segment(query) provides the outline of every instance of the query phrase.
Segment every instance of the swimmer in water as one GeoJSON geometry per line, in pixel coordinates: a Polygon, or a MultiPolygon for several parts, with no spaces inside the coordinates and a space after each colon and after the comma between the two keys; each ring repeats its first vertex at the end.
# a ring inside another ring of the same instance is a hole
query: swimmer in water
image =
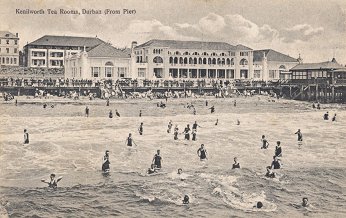
{"type": "Polygon", "coordinates": [[[109,118],[113,118],[113,113],[111,109],[109,112],[109,118]]]}
{"type": "Polygon", "coordinates": [[[180,175],[181,175],[183,170],[180,168],[179,167],[177,174],[180,175]]]}
{"type": "Polygon", "coordinates": [[[282,149],[280,145],[282,143],[279,141],[277,141],[277,145],[275,149],[275,156],[277,157],[281,157],[282,155],[282,149]]]}
{"type": "Polygon", "coordinates": [[[55,174],[51,174],[50,177],[50,181],[47,181],[43,179],[42,178],[41,182],[46,183],[47,183],[49,188],[51,188],[56,189],[57,187],[58,182],[63,178],[61,177],[60,177],[57,179],[55,179],[56,175],[55,174]]]}
{"type": "Polygon", "coordinates": [[[328,110],[324,115],[324,117],[323,115],[324,120],[329,120],[329,115],[328,110]]]}
{"type": "Polygon", "coordinates": [[[197,127],[203,128],[197,124],[197,121],[195,121],[195,122],[192,126],[192,130],[195,130],[197,133],[197,127]]]}
{"type": "Polygon", "coordinates": [[[197,139],[196,140],[197,131],[196,130],[192,130],[192,141],[196,141],[197,139]]]}
{"type": "Polygon", "coordinates": [[[185,140],[190,140],[190,133],[189,135],[190,129],[189,124],[187,124],[186,128],[185,128],[183,133],[185,136],[185,140]]]}
{"type": "Polygon", "coordinates": [[[117,117],[120,117],[120,114],[117,110],[116,108],[115,113],[117,117]]]}
{"type": "Polygon", "coordinates": [[[102,171],[105,172],[109,172],[110,168],[109,164],[110,166],[109,155],[109,151],[107,150],[106,149],[105,154],[103,158],[102,171]]]}
{"type": "Polygon", "coordinates": [[[174,133],[174,140],[178,140],[179,129],[177,124],[176,126],[175,124],[174,133]]]}
{"type": "Polygon", "coordinates": [[[85,116],[88,117],[89,117],[89,110],[88,106],[86,106],[85,111],[85,116]]]}
{"type": "Polygon", "coordinates": [[[47,106],[47,104],[45,102],[43,105],[44,110],[47,106]]]}
{"type": "Polygon", "coordinates": [[[308,207],[309,205],[308,198],[306,197],[305,196],[302,200],[302,206],[304,207],[308,207]]]}
{"type": "Polygon", "coordinates": [[[201,144],[201,146],[197,151],[197,153],[200,158],[200,160],[204,160],[207,159],[207,155],[206,157],[207,152],[205,148],[204,149],[204,144],[201,144]]]}
{"type": "Polygon", "coordinates": [[[142,122],[139,127],[138,130],[140,135],[144,134],[143,133],[143,122],[142,122]]]}
{"type": "Polygon", "coordinates": [[[183,204],[186,204],[184,205],[189,204],[189,196],[187,195],[185,195],[183,200],[183,204]]]}
{"type": "Polygon", "coordinates": [[[269,146],[269,142],[265,139],[265,135],[262,135],[262,140],[261,138],[262,144],[261,150],[262,149],[267,149],[269,146]]]}
{"type": "Polygon", "coordinates": [[[162,165],[161,167],[162,157],[160,155],[160,150],[157,150],[157,154],[154,155],[153,161],[152,161],[154,165],[155,165],[157,169],[161,169],[162,165]]]}
{"type": "Polygon", "coordinates": [[[237,125],[240,125],[240,122],[238,118],[237,121],[237,125]]]}
{"type": "Polygon", "coordinates": [[[267,166],[266,168],[267,172],[266,172],[265,176],[269,178],[275,178],[275,172],[272,171],[271,166],[267,166]]]}
{"type": "Polygon", "coordinates": [[[235,99],[234,102],[234,107],[236,107],[237,103],[235,99]]]}
{"type": "Polygon", "coordinates": [[[335,122],[336,120],[336,113],[335,113],[332,119],[332,122],[335,122]]]}
{"type": "Polygon", "coordinates": [[[109,106],[109,102],[110,104],[109,99],[107,99],[106,104],[106,106],[109,106]]]}
{"type": "Polygon", "coordinates": [[[239,162],[237,162],[237,157],[234,157],[234,164],[232,165],[232,169],[236,169],[241,167],[240,166],[239,162]]]}
{"type": "Polygon", "coordinates": [[[263,203],[260,201],[258,201],[254,207],[258,209],[261,209],[263,207],[263,203]]]}
{"type": "Polygon", "coordinates": [[[143,116],[142,115],[142,111],[140,109],[139,113],[139,117],[143,116]]]}
{"type": "Polygon", "coordinates": [[[208,108],[212,111],[210,112],[213,113],[215,112],[215,107],[213,106],[210,108],[208,108]]]}
{"type": "Polygon", "coordinates": [[[24,144],[29,144],[29,134],[25,128],[24,131],[24,144]]]}
{"type": "Polygon", "coordinates": [[[298,146],[301,147],[303,140],[303,136],[299,128],[298,131],[294,134],[297,134],[298,137],[297,142],[298,140],[298,146]]]}
{"type": "Polygon", "coordinates": [[[273,160],[271,165],[271,169],[280,169],[281,167],[281,163],[278,158],[279,157],[274,156],[273,159],[275,160],[273,160]]]}
{"type": "Polygon", "coordinates": [[[155,165],[156,164],[151,164],[151,166],[152,167],[148,168],[148,172],[146,173],[151,174],[158,172],[157,171],[155,165]]]}
{"type": "Polygon", "coordinates": [[[172,122],[172,120],[170,120],[168,124],[167,134],[168,133],[170,133],[173,125],[172,122]]]}
{"type": "Polygon", "coordinates": [[[217,118],[215,125],[218,125],[218,120],[217,118]]]}
{"type": "Polygon", "coordinates": [[[205,105],[206,106],[208,106],[208,100],[206,100],[205,105]]]}
{"type": "Polygon", "coordinates": [[[320,110],[321,108],[320,109],[320,104],[318,102],[317,107],[317,109],[320,110]]]}
{"type": "Polygon", "coordinates": [[[316,108],[316,107],[314,103],[312,105],[313,110],[314,109],[316,108]]]}
{"type": "Polygon", "coordinates": [[[126,145],[132,147],[132,144],[136,145],[137,147],[137,145],[132,138],[132,134],[130,132],[129,135],[125,142],[126,145]]]}

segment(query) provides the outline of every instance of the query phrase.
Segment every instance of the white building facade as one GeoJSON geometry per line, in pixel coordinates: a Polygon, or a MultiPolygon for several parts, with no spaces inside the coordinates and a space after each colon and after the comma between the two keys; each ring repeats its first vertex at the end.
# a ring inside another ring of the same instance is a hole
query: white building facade
{"type": "Polygon", "coordinates": [[[72,79],[78,79],[98,81],[105,80],[114,80],[122,78],[127,78],[131,77],[130,72],[130,62],[131,64],[130,50],[128,49],[121,50],[115,48],[109,44],[103,43],[91,49],[87,50],[80,51],[75,54],[72,54],[66,57],[65,72],[65,78],[72,79]]]}
{"type": "Polygon", "coordinates": [[[19,66],[19,40],[18,33],[14,34],[7,31],[0,31],[0,66],[19,66]]]}

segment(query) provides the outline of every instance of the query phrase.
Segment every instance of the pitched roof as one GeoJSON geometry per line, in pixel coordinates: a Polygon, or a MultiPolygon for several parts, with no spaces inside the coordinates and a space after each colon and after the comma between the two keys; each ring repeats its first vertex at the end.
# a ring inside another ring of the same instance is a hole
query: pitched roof
{"type": "Polygon", "coordinates": [[[328,70],[335,69],[342,69],[346,68],[344,67],[335,61],[325,61],[327,62],[313,63],[302,63],[297,65],[290,70],[317,70],[324,69],[328,70]]]}
{"type": "Polygon", "coordinates": [[[18,40],[18,37],[14,34],[8,31],[0,31],[0,37],[3,38],[17,38],[18,40]],[[9,34],[8,35],[8,36],[5,35],[9,34]]]}
{"type": "Polygon", "coordinates": [[[168,40],[162,40],[154,39],[137,46],[136,47],[136,48],[140,48],[149,46],[158,47],[166,47],[176,49],[196,49],[215,50],[236,50],[236,47],[227,43],[223,42],[215,42],[195,41],[188,41],[168,40]]]}
{"type": "Polygon", "coordinates": [[[236,47],[237,50],[254,50],[250,48],[241,44],[238,44],[236,47]]]}
{"type": "Polygon", "coordinates": [[[93,47],[105,42],[100,39],[95,37],[86,37],[66,36],[60,36],[46,35],[28,44],[31,45],[37,45],[56,46],[78,46],[82,47],[84,46],[89,47],[93,47]]]}
{"type": "Polygon", "coordinates": [[[255,50],[253,53],[253,58],[254,62],[263,60],[264,55],[264,53],[267,58],[267,61],[287,62],[297,62],[298,64],[298,60],[294,58],[276,51],[271,49],[265,49],[263,50],[255,50]]]}
{"type": "Polygon", "coordinates": [[[107,43],[102,43],[92,48],[87,51],[88,55],[88,57],[111,57],[126,58],[130,58],[131,56],[131,49],[118,49],[107,43]]]}

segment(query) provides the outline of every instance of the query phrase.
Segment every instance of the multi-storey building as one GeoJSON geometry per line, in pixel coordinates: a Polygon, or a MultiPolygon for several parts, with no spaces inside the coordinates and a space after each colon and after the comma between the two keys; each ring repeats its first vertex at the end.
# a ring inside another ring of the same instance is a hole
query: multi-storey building
{"type": "Polygon", "coordinates": [[[28,67],[41,68],[62,68],[65,63],[65,57],[72,54],[75,54],[83,50],[83,48],[89,49],[105,42],[98,38],[94,37],[85,37],[63,36],[56,36],[46,35],[24,46],[24,65],[28,67]]]}
{"type": "Polygon", "coordinates": [[[156,40],[154,39],[137,46],[136,42],[132,42],[132,78],[149,79],[155,78],[172,79],[184,78],[187,79],[202,79],[206,78],[213,79],[246,79],[253,78],[253,50],[245,46],[241,45],[234,46],[227,43],[221,42],[184,41],[168,40],[156,40]]]}
{"type": "Polygon", "coordinates": [[[0,31],[0,66],[18,66],[19,64],[19,40],[18,33],[14,34],[7,31],[0,31]]]}
{"type": "Polygon", "coordinates": [[[71,54],[66,57],[65,72],[65,78],[73,79],[86,79],[90,80],[99,81],[104,79],[108,80],[109,79],[127,78],[131,77],[130,72],[131,53],[130,49],[118,49],[114,47],[107,43],[103,43],[88,49],[86,48],[74,54],[71,54]]]}
{"type": "Polygon", "coordinates": [[[265,81],[272,80],[286,80],[291,78],[291,74],[289,70],[298,64],[299,64],[299,60],[271,49],[267,49],[263,50],[255,50],[253,60],[254,58],[254,67],[253,80],[261,80],[265,81]]]}

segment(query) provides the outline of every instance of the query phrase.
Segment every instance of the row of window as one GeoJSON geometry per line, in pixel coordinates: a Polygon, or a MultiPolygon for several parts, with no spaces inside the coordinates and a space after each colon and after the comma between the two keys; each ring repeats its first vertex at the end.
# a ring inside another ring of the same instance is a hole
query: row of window
{"type": "MultiPolygon", "coordinates": [[[[14,48],[13,51],[13,53],[18,53],[18,49],[16,48],[14,48]]],[[[10,52],[10,48],[6,48],[6,53],[9,54],[10,52]]],[[[2,49],[4,48],[0,48],[0,52],[1,54],[3,50],[2,49]]]]}
{"type": "MultiPolygon", "coordinates": [[[[5,44],[9,45],[12,40],[9,39],[0,39],[0,44],[5,44]]],[[[12,44],[17,45],[18,44],[18,40],[14,39],[16,40],[13,40],[15,42],[12,44]]]]}
{"type": "Polygon", "coordinates": [[[4,65],[5,64],[9,64],[13,65],[11,64],[16,65],[17,63],[17,58],[2,57],[1,59],[0,57],[0,64],[4,65]]]}
{"type": "MultiPolygon", "coordinates": [[[[215,64],[222,65],[234,65],[234,60],[232,57],[231,59],[229,58],[205,58],[191,58],[184,57],[186,58],[179,57],[181,58],[175,57],[170,57],[169,62],[171,64],[210,64],[217,65],[215,64]]],[[[163,63],[163,61],[161,57],[158,56],[153,59],[154,64],[155,63],[163,63]]],[[[239,64],[244,66],[247,65],[248,65],[248,61],[245,59],[241,59],[239,63],[239,64]]]]}
{"type": "MultiPolygon", "coordinates": [[[[100,77],[101,73],[101,67],[91,67],[91,77],[97,78],[100,77]]],[[[114,77],[114,67],[105,67],[104,70],[104,77],[108,77],[109,78],[114,77]]],[[[122,78],[124,78],[126,76],[128,69],[125,67],[118,67],[117,70],[117,77],[122,78]]]]}
{"type": "MultiPolygon", "coordinates": [[[[215,52],[210,53],[210,54],[207,52],[202,52],[201,55],[204,56],[235,56],[235,52],[228,52],[228,54],[224,52],[219,53],[219,54],[215,52]]],[[[192,52],[194,53],[186,52],[188,51],[182,53],[178,51],[173,52],[173,53],[170,51],[168,51],[168,55],[189,55],[198,56],[201,54],[198,52],[192,52]]],[[[242,52],[245,53],[249,53],[247,52],[242,52]]],[[[242,55],[240,56],[244,56],[246,55],[242,55]]]]}

